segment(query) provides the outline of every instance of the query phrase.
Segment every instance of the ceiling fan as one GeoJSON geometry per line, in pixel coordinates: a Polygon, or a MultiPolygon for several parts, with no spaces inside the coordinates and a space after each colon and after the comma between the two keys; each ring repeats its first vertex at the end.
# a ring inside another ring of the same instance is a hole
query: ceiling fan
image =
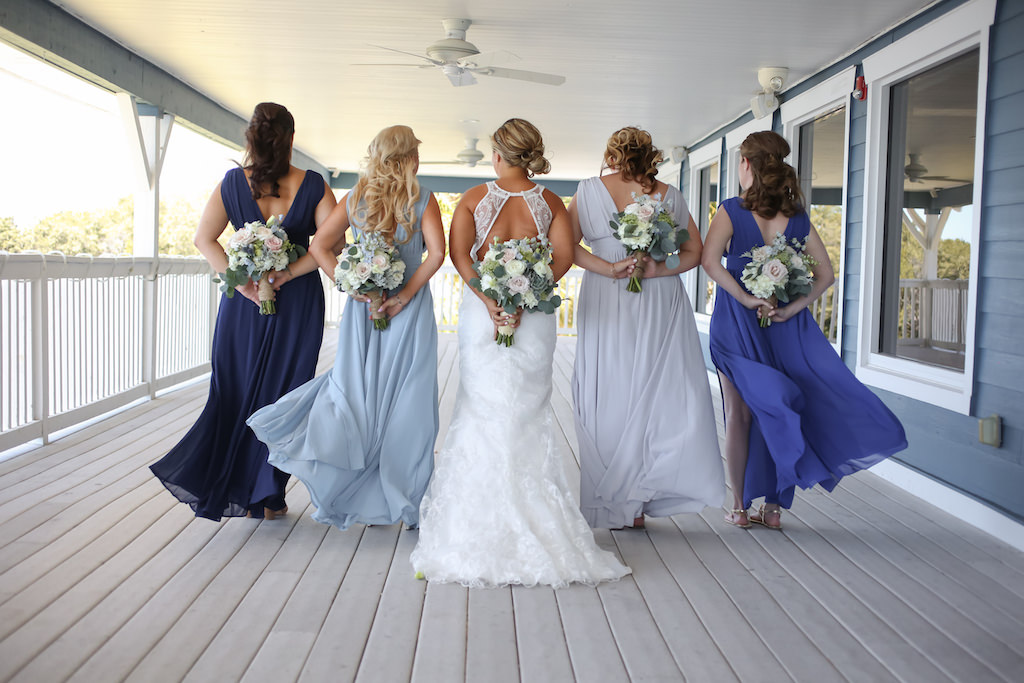
{"type": "Polygon", "coordinates": [[[905,176],[909,182],[916,183],[922,183],[925,181],[940,181],[960,183],[968,183],[973,181],[964,179],[951,178],[947,176],[939,176],[927,175],[928,169],[920,161],[920,154],[914,153],[909,153],[908,155],[910,162],[904,167],[905,176]]]}
{"type": "Polygon", "coordinates": [[[392,48],[377,45],[373,46],[424,60],[426,64],[367,64],[363,66],[407,66],[421,68],[440,68],[454,86],[467,86],[477,83],[475,75],[500,77],[557,86],[565,82],[564,76],[493,66],[491,62],[517,57],[508,52],[481,54],[475,45],[466,41],[466,31],[472,23],[471,19],[457,18],[450,18],[441,20],[447,36],[425,47],[426,56],[392,48]]]}
{"type": "Polygon", "coordinates": [[[490,165],[490,161],[483,161],[485,154],[476,148],[478,138],[466,138],[466,148],[462,150],[455,155],[455,159],[442,161],[421,161],[421,165],[446,165],[450,164],[461,165],[469,167],[475,167],[479,165],[490,165]]]}

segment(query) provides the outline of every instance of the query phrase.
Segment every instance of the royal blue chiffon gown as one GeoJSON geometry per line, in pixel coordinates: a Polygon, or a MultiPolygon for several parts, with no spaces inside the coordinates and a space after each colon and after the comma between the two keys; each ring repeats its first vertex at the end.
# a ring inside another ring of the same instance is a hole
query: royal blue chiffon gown
{"type": "MultiPolygon", "coordinates": [[[[720,287],[710,325],[710,352],[717,369],[734,385],[752,413],[744,492],[744,507],[749,507],[753,499],[764,497],[766,502],[791,507],[795,487],[809,488],[817,484],[831,491],[843,476],[871,466],[908,446],[904,430],[897,418],[875,394],[857,380],[831,346],[807,308],[787,321],[760,328],[755,309],[750,311],[720,287]]],[[[738,197],[725,200],[719,209],[727,211],[734,231],[727,253],[727,270],[739,282],[742,269],[751,259],[740,255],[764,243],[752,213],[744,208],[738,197]]],[[[790,219],[785,234],[787,238],[806,239],[811,224],[803,211],[790,219]]]]}
{"type": "MultiPolygon", "coordinates": [[[[263,516],[265,507],[276,510],[284,508],[285,485],[290,477],[267,463],[267,447],[256,438],[245,422],[248,416],[313,377],[323,333],[324,297],[318,271],[291,280],[277,291],[277,314],[261,316],[258,306],[238,293],[230,299],[222,295],[213,338],[210,389],[207,404],[193,427],[168,454],[149,468],[178,499],[190,505],[197,516],[217,520],[224,516],[263,516]]],[[[308,170],[283,222],[290,241],[306,248],[315,230],[315,210],[326,188],[322,176],[308,170]]],[[[221,184],[221,197],[229,219],[236,230],[248,222],[265,220],[241,168],[228,171],[221,184]]]]}
{"type": "MultiPolygon", "coordinates": [[[[349,299],[339,324],[337,352],[334,368],[252,415],[248,425],[270,447],[270,463],[294,475],[306,485],[316,509],[313,519],[345,529],[354,523],[389,524],[402,521],[410,527],[418,527],[420,503],[432,474],[434,446],[438,431],[437,331],[430,288],[424,285],[383,331],[374,329],[366,303],[349,299]]],[[[411,237],[402,245],[407,233],[399,226],[395,243],[406,266],[406,282],[422,262],[424,243],[418,219],[411,237]]],[[[431,194],[424,189],[415,214],[421,217],[431,194]]],[[[358,212],[348,209],[354,232],[359,235],[358,212]]]]}

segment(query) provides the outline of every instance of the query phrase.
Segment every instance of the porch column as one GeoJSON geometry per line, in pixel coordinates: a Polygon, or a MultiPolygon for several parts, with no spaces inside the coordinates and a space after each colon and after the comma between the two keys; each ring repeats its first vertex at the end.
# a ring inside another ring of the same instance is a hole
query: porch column
{"type": "Polygon", "coordinates": [[[136,183],[134,203],[133,253],[138,263],[139,272],[144,273],[142,317],[142,380],[148,386],[151,398],[155,395],[157,326],[157,275],[159,243],[159,178],[166,152],[174,117],[155,106],[139,103],[134,96],[122,92],[117,95],[135,169],[136,183]]]}

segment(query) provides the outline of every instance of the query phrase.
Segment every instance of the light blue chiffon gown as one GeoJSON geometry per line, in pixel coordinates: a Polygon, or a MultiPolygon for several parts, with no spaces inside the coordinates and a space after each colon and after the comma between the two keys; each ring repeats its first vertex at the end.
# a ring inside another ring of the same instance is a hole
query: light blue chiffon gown
{"type": "MultiPolygon", "coordinates": [[[[276,467],[299,478],[308,489],[316,509],[313,519],[345,529],[353,523],[392,524],[401,520],[411,527],[418,526],[420,503],[432,473],[434,445],[438,431],[437,332],[430,289],[424,285],[384,331],[375,330],[368,316],[368,304],[350,298],[340,319],[336,360],[333,370],[310,381],[250,416],[248,424],[270,450],[269,461],[276,467]]],[[[410,239],[402,245],[407,233],[399,226],[395,243],[406,265],[405,280],[409,279],[422,262],[424,243],[418,219],[410,239]]],[[[415,210],[420,218],[431,193],[421,189],[422,197],[415,210]]],[[[349,208],[354,230],[358,236],[357,213],[349,208]]]]}

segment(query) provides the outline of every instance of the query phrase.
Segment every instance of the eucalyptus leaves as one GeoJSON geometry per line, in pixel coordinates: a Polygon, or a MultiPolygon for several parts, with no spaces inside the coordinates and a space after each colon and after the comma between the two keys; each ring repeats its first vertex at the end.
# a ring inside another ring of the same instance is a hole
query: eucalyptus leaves
{"type": "MultiPolygon", "coordinates": [[[[626,206],[623,211],[616,213],[610,224],[614,234],[625,246],[628,254],[640,256],[646,254],[656,261],[665,262],[667,267],[674,268],[679,266],[679,257],[677,253],[681,246],[689,237],[686,227],[680,228],[671,214],[670,209],[666,209],[659,193],[652,196],[633,192],[632,197],[634,202],[626,206]]],[[[627,285],[627,291],[638,293],[642,291],[643,266],[638,257],[637,266],[627,285]]]]}
{"type": "MultiPolygon", "coordinates": [[[[482,261],[474,261],[473,268],[478,276],[470,280],[469,284],[504,308],[510,315],[520,309],[535,309],[547,314],[553,314],[561,302],[560,296],[554,294],[555,283],[550,264],[552,259],[550,243],[543,237],[508,240],[502,243],[496,239],[490,246],[482,261]]],[[[514,343],[514,328],[510,326],[499,326],[496,342],[507,347],[514,343]]]]}
{"type": "Polygon", "coordinates": [[[282,224],[283,216],[272,215],[265,223],[258,221],[248,222],[230,237],[226,251],[228,266],[225,272],[213,280],[221,283],[220,290],[232,299],[236,287],[244,285],[251,280],[257,282],[261,314],[276,314],[275,292],[269,281],[270,274],[283,269],[306,253],[305,248],[291,243],[282,224]]]}

